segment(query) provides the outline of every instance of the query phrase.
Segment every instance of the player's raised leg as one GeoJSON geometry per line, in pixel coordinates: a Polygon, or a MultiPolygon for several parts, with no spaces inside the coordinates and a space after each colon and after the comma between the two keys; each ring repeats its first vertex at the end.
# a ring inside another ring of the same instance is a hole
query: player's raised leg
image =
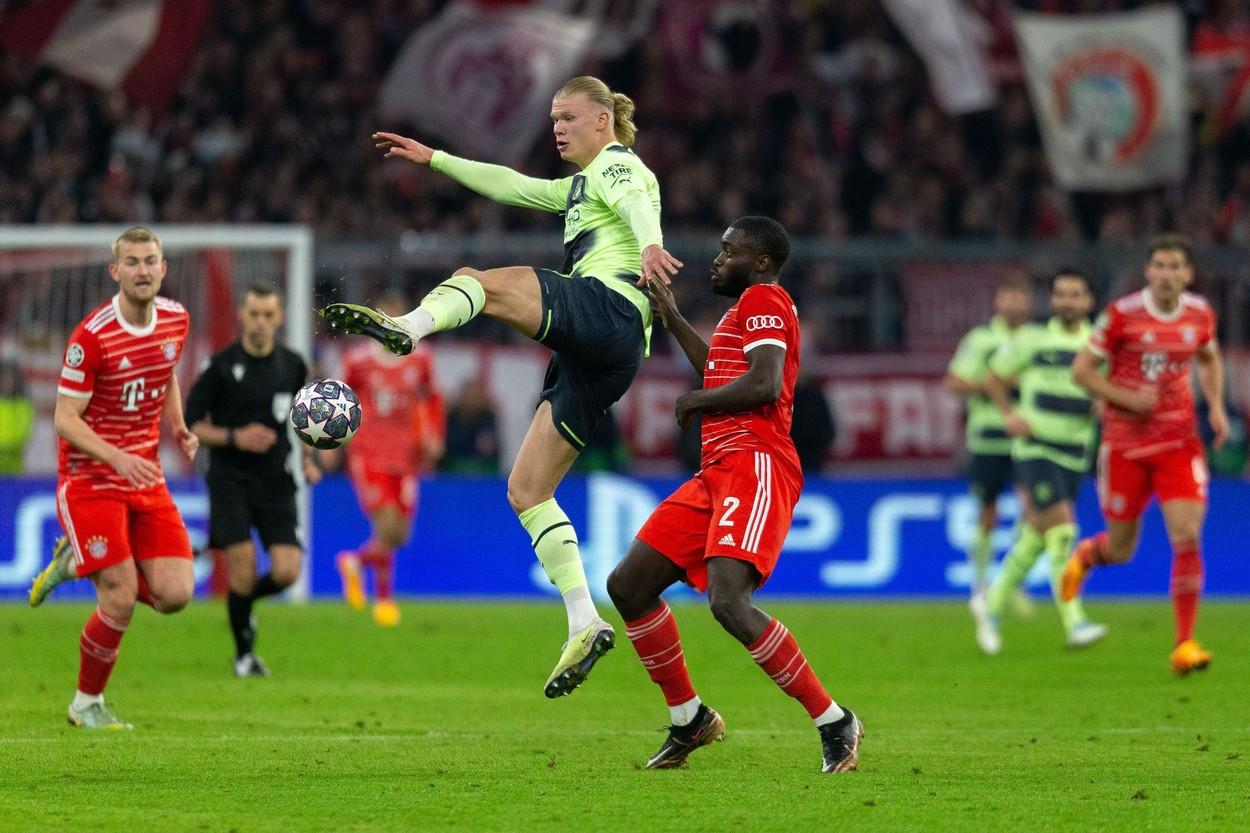
{"type": "Polygon", "coordinates": [[[752,595],[760,582],[760,574],[752,563],[727,557],[708,558],[708,598],[712,613],[725,630],[745,645],[752,658],[783,692],[799,702],[813,720],[821,736],[823,756],[822,771],[829,774],[856,770],[863,727],[854,713],[836,703],[815,674],[795,639],[781,622],[753,605],[752,595]]]}
{"type": "Polygon", "coordinates": [[[1161,504],[1173,556],[1171,571],[1170,594],[1175,619],[1175,647],[1171,655],[1171,664],[1175,673],[1182,675],[1207,668],[1211,661],[1211,654],[1192,637],[1203,583],[1204,571],[1199,542],[1205,511],[1205,503],[1189,500],[1169,500],[1161,504]]]}
{"type": "Polygon", "coordinates": [[[529,267],[511,267],[483,270],[463,267],[428,293],[416,308],[403,315],[393,317],[379,310],[355,304],[333,303],[320,310],[320,315],[328,321],[332,329],[343,333],[365,335],[376,340],[398,355],[408,355],[419,340],[431,334],[464,326],[483,312],[515,327],[532,338],[539,333],[542,302],[539,286],[533,269],[529,267]]]}
{"type": "Polygon", "coordinates": [[[561,656],[543,688],[547,697],[552,698],[569,694],[583,682],[599,658],[615,645],[614,629],[600,617],[592,599],[581,559],[577,532],[554,497],[554,491],[578,453],[554,427],[550,402],[544,401],[539,406],[524,439],[508,481],[508,499],[529,536],[536,555],[548,578],[561,594],[567,613],[568,635],[561,656]]]}
{"type": "Polygon", "coordinates": [[[668,735],[661,747],[647,762],[647,768],[674,768],[682,766],[692,751],[724,738],[725,724],[719,714],[702,702],[695,692],[686,664],[677,624],[670,608],[659,596],[663,591],[684,577],[682,570],[645,542],[635,540],[626,556],[609,577],[607,584],[608,591],[626,624],[626,632],[651,680],[660,688],[670,712],[671,722],[668,735]]]}

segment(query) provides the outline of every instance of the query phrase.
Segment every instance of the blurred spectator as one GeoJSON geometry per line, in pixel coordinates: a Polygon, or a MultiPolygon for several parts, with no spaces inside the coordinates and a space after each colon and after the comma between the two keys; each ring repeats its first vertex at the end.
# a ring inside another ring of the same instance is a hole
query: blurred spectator
{"type": "Polygon", "coordinates": [[[0,364],[0,474],[21,474],[23,470],[23,452],[34,426],[34,407],[27,393],[17,364],[10,360],[2,360],[0,364]]]}
{"type": "Polygon", "coordinates": [[[464,383],[446,415],[446,443],[441,470],[449,473],[486,475],[499,473],[499,439],[495,406],[482,380],[475,376],[464,383]]]}
{"type": "Polygon", "coordinates": [[[836,437],[836,422],[830,405],[819,380],[810,374],[802,374],[796,382],[791,433],[804,474],[819,474],[823,469],[836,437]]]}

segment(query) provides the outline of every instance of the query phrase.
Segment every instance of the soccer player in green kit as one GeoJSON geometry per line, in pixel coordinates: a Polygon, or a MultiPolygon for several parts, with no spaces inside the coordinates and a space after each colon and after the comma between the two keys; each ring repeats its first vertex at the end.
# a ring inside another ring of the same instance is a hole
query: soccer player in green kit
{"type": "Polygon", "coordinates": [[[464,160],[393,133],[373,134],[386,155],[429,166],[496,202],[563,214],[565,259],[560,272],[526,266],[481,270],[461,267],[423,299],[417,308],[397,319],[360,305],[333,303],[320,312],[337,331],[368,335],[402,356],[411,351],[416,341],[433,333],[462,326],[481,313],[494,317],[553,350],[539,404],[508,479],[508,497],[549,579],[562,595],[568,619],[568,641],[543,690],[547,697],[565,696],[583,682],[597,660],[616,643],[613,628],[598,615],[587,584],[575,530],[554,498],[554,491],[608,409],[630,386],[648,349],[652,317],[650,302],[639,287],[649,281],[668,283],[681,264],[664,249],[660,224],[660,190],[655,176],[630,148],[634,142],[633,103],[594,77],[571,78],[554,96],[551,113],[556,150],[579,171],[559,180],[532,179],[506,167],[464,160]]]}
{"type": "Polygon", "coordinates": [[[990,358],[986,388],[1012,439],[1014,478],[1023,500],[1023,520],[1016,540],[986,595],[986,615],[978,622],[977,641],[984,652],[993,656],[1001,650],[999,618],[1009,594],[1018,589],[1039,556],[1045,551],[1048,561],[1051,587],[1069,647],[1085,647],[1106,636],[1107,626],[1088,622],[1079,599],[1060,601],[1060,577],[1078,534],[1074,505],[1081,481],[1086,474],[1095,437],[1093,404],[1086,390],[1073,381],[1071,364],[1088,340],[1092,329],[1088,320],[1094,301],[1088,278],[1076,269],[1063,269],[1051,279],[1052,318],[1044,325],[1025,325],[990,358]],[[1013,379],[1019,390],[1018,403],[1013,403],[1008,388],[1013,379]]]}
{"type": "MultiPolygon", "coordinates": [[[[980,505],[976,533],[968,552],[968,559],[973,571],[969,607],[978,623],[984,618],[986,581],[993,552],[992,535],[998,521],[996,505],[999,495],[1012,485],[1011,439],[1006,433],[1002,415],[989,398],[985,383],[989,359],[1002,344],[1028,322],[1032,307],[1032,285],[1025,279],[1014,275],[1000,284],[994,296],[994,315],[988,323],[972,329],[962,338],[949,366],[945,381],[945,388],[967,400],[966,444],[969,455],[968,479],[971,491],[980,505]]],[[[1030,606],[1026,596],[1021,594],[1016,597],[1022,613],[1028,613],[1030,606]]]]}

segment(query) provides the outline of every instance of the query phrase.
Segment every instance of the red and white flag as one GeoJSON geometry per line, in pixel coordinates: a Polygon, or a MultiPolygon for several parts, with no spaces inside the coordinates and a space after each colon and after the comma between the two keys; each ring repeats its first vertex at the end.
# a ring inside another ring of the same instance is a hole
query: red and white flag
{"type": "Polygon", "coordinates": [[[576,71],[592,44],[599,24],[594,20],[534,6],[486,5],[462,1],[453,3],[409,38],[388,74],[379,93],[379,113],[386,122],[407,121],[454,144],[454,151],[476,158],[507,163],[515,162],[525,154],[547,121],[553,93],[576,71]]]}
{"type": "Polygon", "coordinates": [[[158,111],[168,106],[199,42],[212,7],[212,0],[35,0],[0,18],[0,45],[106,90],[123,89],[136,104],[158,111]]]}
{"type": "Polygon", "coordinates": [[[962,114],[988,109],[994,105],[996,96],[989,74],[986,51],[993,38],[989,25],[974,11],[959,0],[882,0],[886,10],[925,64],[936,100],[944,112],[962,114]]]}

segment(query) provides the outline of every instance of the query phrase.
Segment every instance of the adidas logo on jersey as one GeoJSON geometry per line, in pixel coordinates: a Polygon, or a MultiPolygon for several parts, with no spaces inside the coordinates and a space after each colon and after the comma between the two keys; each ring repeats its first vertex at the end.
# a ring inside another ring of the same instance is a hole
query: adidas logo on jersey
{"type": "Polygon", "coordinates": [[[719,545],[728,546],[736,546],[736,544],[732,535],[732,534],[727,533],[718,541],[719,545]]]}
{"type": "Polygon", "coordinates": [[[119,364],[119,370],[123,371],[131,368],[132,364],[127,356],[123,356],[119,364]]]}

